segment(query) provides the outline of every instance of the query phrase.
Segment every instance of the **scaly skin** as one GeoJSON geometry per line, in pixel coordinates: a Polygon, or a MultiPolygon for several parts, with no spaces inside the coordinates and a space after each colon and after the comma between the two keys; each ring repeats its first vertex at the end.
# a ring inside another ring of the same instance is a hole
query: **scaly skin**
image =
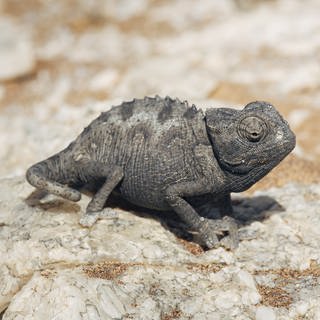
{"type": "Polygon", "coordinates": [[[198,242],[210,249],[221,244],[234,249],[238,244],[236,222],[229,217],[218,219],[207,219],[199,216],[191,204],[195,199],[203,203],[212,199],[217,203],[223,216],[232,215],[230,192],[237,192],[245,190],[265,175],[283,159],[295,146],[295,137],[288,125],[270,104],[263,102],[253,102],[240,111],[226,108],[208,109],[205,114],[194,106],[190,107],[187,103],[167,97],[163,99],[157,96],[124,103],[103,113],[88,126],[66,149],[44,161],[38,163],[29,168],[26,175],[28,182],[37,188],[77,202],[81,196],[79,189],[88,183],[96,185],[98,190],[88,205],[85,218],[81,220],[83,225],[91,225],[95,220],[96,213],[102,211],[108,196],[116,188],[124,199],[143,207],[159,210],[174,210],[187,225],[197,233],[198,242]],[[220,241],[218,236],[227,231],[229,235],[220,241]]]}

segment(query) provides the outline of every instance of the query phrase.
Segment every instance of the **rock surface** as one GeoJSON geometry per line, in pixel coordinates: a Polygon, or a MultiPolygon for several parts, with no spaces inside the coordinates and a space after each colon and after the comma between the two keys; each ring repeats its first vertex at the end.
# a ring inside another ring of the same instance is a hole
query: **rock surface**
{"type": "Polygon", "coordinates": [[[0,179],[0,254],[1,258],[0,273],[0,310],[6,309],[2,320],[15,319],[208,319],[293,319],[301,315],[308,319],[316,319],[320,289],[320,254],[318,246],[320,239],[320,185],[289,185],[281,189],[271,189],[266,192],[258,192],[250,199],[237,197],[234,201],[236,215],[242,224],[241,229],[242,240],[238,249],[232,253],[221,248],[204,252],[194,243],[179,238],[166,226],[172,224],[169,217],[151,216],[134,208],[113,207],[118,217],[100,220],[91,228],[82,228],[78,222],[89,198],[85,195],[79,204],[70,203],[49,195],[35,206],[30,206],[32,189],[23,178],[0,179]]]}

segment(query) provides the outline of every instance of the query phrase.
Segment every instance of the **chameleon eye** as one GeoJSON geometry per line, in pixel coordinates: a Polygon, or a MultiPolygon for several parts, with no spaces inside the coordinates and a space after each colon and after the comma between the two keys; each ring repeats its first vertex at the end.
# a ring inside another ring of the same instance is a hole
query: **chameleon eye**
{"type": "Polygon", "coordinates": [[[266,135],[267,131],[267,127],[264,121],[261,119],[257,117],[249,116],[251,117],[244,118],[240,123],[239,128],[239,132],[240,136],[251,142],[258,142],[266,135]]]}

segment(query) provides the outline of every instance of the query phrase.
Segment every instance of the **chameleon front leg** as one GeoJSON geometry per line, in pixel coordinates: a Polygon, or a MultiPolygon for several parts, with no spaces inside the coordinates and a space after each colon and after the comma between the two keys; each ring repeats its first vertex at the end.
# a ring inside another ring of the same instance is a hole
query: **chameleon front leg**
{"type": "Polygon", "coordinates": [[[113,211],[107,210],[103,210],[105,204],[109,196],[113,190],[119,183],[123,177],[123,172],[122,168],[118,166],[114,166],[110,168],[106,169],[106,165],[102,163],[93,162],[95,163],[90,163],[90,167],[86,168],[86,172],[90,173],[90,169],[94,175],[94,178],[104,178],[106,179],[102,187],[98,190],[89,203],[86,209],[86,213],[84,215],[80,220],[80,224],[87,227],[92,226],[100,217],[107,216],[115,217],[113,211]]]}
{"type": "Polygon", "coordinates": [[[198,238],[201,244],[209,248],[218,247],[220,242],[225,246],[231,249],[238,247],[238,235],[237,226],[234,220],[228,216],[221,219],[207,219],[198,215],[198,214],[194,209],[184,198],[196,196],[202,193],[204,194],[209,192],[208,188],[205,181],[200,181],[196,182],[186,182],[173,185],[167,188],[166,193],[166,200],[171,207],[189,227],[198,233],[198,238]],[[223,235],[226,231],[230,234],[221,240],[217,237],[223,235]]]}

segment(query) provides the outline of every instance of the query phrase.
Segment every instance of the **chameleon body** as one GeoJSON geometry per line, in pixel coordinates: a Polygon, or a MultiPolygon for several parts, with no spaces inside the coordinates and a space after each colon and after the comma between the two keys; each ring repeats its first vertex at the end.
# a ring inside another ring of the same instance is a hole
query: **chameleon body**
{"type": "MultiPolygon", "coordinates": [[[[28,182],[37,188],[73,201],[78,201],[81,197],[80,188],[87,184],[96,185],[98,190],[88,205],[85,217],[91,217],[102,211],[111,192],[116,189],[124,199],[139,206],[157,210],[173,210],[197,236],[200,243],[208,248],[217,247],[221,243],[232,248],[238,246],[236,222],[231,218],[232,212],[230,193],[244,191],[265,175],[281,161],[295,147],[295,137],[287,123],[271,104],[264,102],[252,102],[242,110],[227,108],[211,108],[204,112],[177,99],[156,97],[152,98],[136,99],[112,108],[98,117],[65,149],[49,158],[30,167],[26,174],[28,182]],[[199,215],[192,204],[196,200],[202,202],[213,199],[220,209],[222,219],[208,219],[199,215]],[[225,232],[229,234],[220,240],[219,235],[225,232]]],[[[84,217],[81,222],[88,225],[84,217]]]]}

